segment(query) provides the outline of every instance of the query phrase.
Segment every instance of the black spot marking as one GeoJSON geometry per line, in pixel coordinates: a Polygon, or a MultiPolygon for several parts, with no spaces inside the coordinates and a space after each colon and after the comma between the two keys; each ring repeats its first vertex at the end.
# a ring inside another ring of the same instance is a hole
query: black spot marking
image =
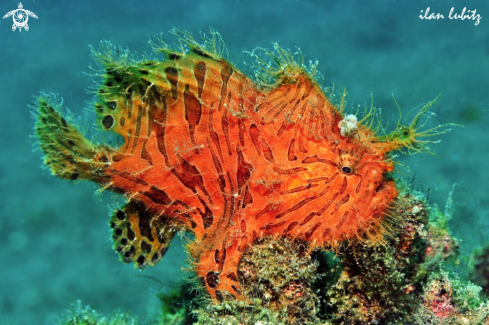
{"type": "Polygon", "coordinates": [[[217,287],[218,281],[219,283],[219,277],[218,279],[219,274],[220,273],[218,273],[211,271],[207,273],[206,278],[207,283],[209,287],[213,288],[217,287]]]}
{"type": "Polygon", "coordinates": [[[113,101],[111,101],[107,103],[107,107],[112,110],[116,109],[117,107],[117,102],[113,101]]]}
{"type": "Polygon", "coordinates": [[[116,217],[120,220],[124,220],[126,218],[126,214],[121,210],[118,210],[116,213],[116,217]]]}
{"type": "Polygon", "coordinates": [[[102,120],[102,124],[104,127],[104,128],[108,130],[109,129],[113,126],[114,122],[114,120],[112,116],[110,115],[106,115],[102,120]]]}
{"type": "Polygon", "coordinates": [[[120,242],[120,244],[124,246],[128,244],[128,242],[127,238],[122,238],[120,242]]]}
{"type": "Polygon", "coordinates": [[[72,179],[70,180],[74,180],[78,179],[79,175],[79,174],[75,172],[75,173],[72,174],[70,178],[72,179]]]}
{"type": "Polygon", "coordinates": [[[155,252],[152,257],[151,260],[153,263],[154,263],[159,260],[159,254],[156,252],[155,252]]]}
{"type": "Polygon", "coordinates": [[[152,245],[147,243],[146,241],[142,241],[141,246],[142,251],[146,253],[150,253],[152,249],[152,245]]]}
{"type": "Polygon", "coordinates": [[[117,236],[121,236],[123,232],[124,231],[120,228],[118,228],[114,230],[114,232],[117,236]]]}
{"type": "Polygon", "coordinates": [[[140,264],[144,264],[145,260],[145,256],[144,255],[140,255],[137,260],[137,263],[140,264]]]}
{"type": "Polygon", "coordinates": [[[175,53],[170,53],[168,56],[169,59],[172,60],[177,60],[181,58],[181,56],[175,53]]]}

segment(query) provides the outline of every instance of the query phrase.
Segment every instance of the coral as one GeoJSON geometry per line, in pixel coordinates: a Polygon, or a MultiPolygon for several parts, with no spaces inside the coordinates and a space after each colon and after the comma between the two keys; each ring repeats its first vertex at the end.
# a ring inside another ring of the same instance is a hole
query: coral
{"type": "Polygon", "coordinates": [[[128,314],[116,311],[107,316],[103,315],[89,306],[83,306],[79,300],[77,303],[72,305],[72,308],[68,311],[56,321],[55,325],[137,325],[138,323],[136,319],[128,315],[128,314]]]}
{"type": "Polygon", "coordinates": [[[489,293],[489,247],[486,246],[480,249],[476,250],[471,258],[472,261],[474,261],[472,268],[474,268],[470,274],[470,281],[482,287],[487,296],[489,293]]]}
{"type": "Polygon", "coordinates": [[[450,275],[442,270],[431,274],[425,287],[422,304],[413,316],[417,324],[449,325],[478,324],[489,324],[489,302],[481,299],[480,294],[481,288],[473,284],[463,284],[454,274],[450,275]]]}
{"type": "MultiPolygon", "coordinates": [[[[307,243],[310,250],[327,247],[335,250],[346,241],[381,242],[391,231],[388,219],[396,213],[391,209],[398,194],[395,181],[389,174],[395,169],[390,151],[405,149],[411,152],[428,151],[429,142],[419,139],[444,133],[441,126],[423,132],[418,125],[434,101],[422,107],[411,123],[400,124],[389,134],[372,128],[375,112],[373,106],[363,118],[347,131],[340,121],[353,120],[345,115],[344,100],[338,108],[327,98],[313,77],[316,66],[305,68],[300,54],[294,55],[276,46],[274,52],[265,52],[276,66],[258,57],[261,78],[254,82],[221,56],[223,46],[219,34],[212,32],[213,38],[200,45],[187,33],[175,30],[175,34],[185,50],[176,53],[163,42],[152,42],[155,52],[163,54],[165,59],[136,59],[127,51],[117,50],[105,41],[102,52],[92,51],[93,58],[104,68],[97,73],[103,79],[94,105],[98,118],[97,124],[104,130],[118,133],[125,142],[119,147],[92,143],[76,130],[72,121],[61,116],[60,105],[45,96],[40,97],[37,104],[38,118],[35,131],[52,173],[62,178],[95,181],[102,189],[124,194],[128,204],[114,212],[111,221],[115,249],[124,262],[133,262],[140,268],[157,263],[164,255],[175,232],[181,229],[193,232],[195,239],[187,247],[194,262],[196,273],[213,299],[219,301],[236,298],[245,300],[238,278],[238,264],[245,250],[264,237],[286,237],[307,243]]],[[[292,295],[298,288],[289,287],[292,295]]]]}
{"type": "Polygon", "coordinates": [[[457,184],[455,183],[448,195],[444,213],[442,213],[437,205],[433,205],[433,208],[430,214],[430,221],[428,225],[428,244],[426,248],[426,254],[429,259],[434,260],[438,259],[445,260],[451,257],[457,256],[460,246],[460,244],[458,240],[452,236],[448,226],[448,223],[453,213],[452,200],[453,193],[457,184]]]}
{"type": "Polygon", "coordinates": [[[169,292],[159,293],[157,296],[161,304],[161,315],[158,319],[158,324],[165,325],[183,325],[195,323],[196,319],[195,315],[192,312],[193,309],[197,308],[196,291],[189,282],[183,282],[176,288],[169,292]]]}
{"type": "Polygon", "coordinates": [[[308,250],[307,244],[292,241],[286,238],[275,239],[268,237],[257,240],[244,254],[240,261],[238,276],[245,295],[254,299],[259,298],[262,302],[262,306],[270,309],[279,311],[286,316],[285,324],[311,324],[317,322],[316,309],[318,299],[313,290],[313,284],[318,278],[316,262],[311,257],[308,250]]]}
{"type": "Polygon", "coordinates": [[[429,208],[426,203],[423,195],[419,192],[404,190],[397,199],[395,209],[398,216],[392,224],[391,236],[385,239],[384,243],[368,241],[346,247],[338,257],[340,261],[339,266],[342,270],[339,279],[334,283],[325,283],[322,301],[324,302],[323,311],[331,320],[332,324],[405,324],[406,317],[414,311],[419,303],[418,295],[422,288],[422,284],[425,277],[424,266],[427,231],[428,215],[429,208]]]}
{"type": "Polygon", "coordinates": [[[287,317],[283,313],[263,307],[260,300],[258,298],[250,304],[240,301],[226,301],[216,304],[209,304],[203,309],[195,311],[199,319],[196,325],[241,325],[245,324],[264,325],[287,325],[284,321],[287,317]]]}

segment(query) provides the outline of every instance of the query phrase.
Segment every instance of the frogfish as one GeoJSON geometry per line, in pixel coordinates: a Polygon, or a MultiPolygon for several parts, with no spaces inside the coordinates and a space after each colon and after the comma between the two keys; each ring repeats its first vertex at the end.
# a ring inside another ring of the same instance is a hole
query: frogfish
{"type": "Polygon", "coordinates": [[[256,78],[252,79],[224,58],[223,43],[217,31],[201,45],[187,33],[174,30],[182,50],[174,51],[162,41],[152,41],[153,50],[164,59],[139,59],[106,43],[101,51],[93,50],[92,56],[103,68],[97,73],[102,79],[94,105],[98,125],[102,130],[116,132],[124,142],[117,146],[93,142],[78,131],[72,118],[65,119],[61,114],[61,103],[43,93],[36,102],[37,118],[35,132],[45,156],[44,162],[57,177],[70,180],[91,180],[103,189],[122,194],[127,202],[112,213],[110,224],[114,246],[122,261],[135,264],[139,268],[155,265],[165,254],[176,232],[183,230],[193,233],[193,240],[187,246],[196,273],[213,300],[243,299],[238,278],[238,267],[242,253],[259,238],[283,236],[306,243],[310,249],[335,248],[342,242],[369,239],[380,240],[389,230],[387,219],[394,217],[392,208],[398,193],[392,173],[394,169],[393,151],[428,151],[427,142],[419,139],[447,132],[439,127],[419,132],[418,123],[435,101],[423,106],[410,123],[398,124],[393,132],[387,133],[373,124],[378,118],[374,107],[366,110],[361,121],[353,114],[346,114],[344,95],[335,105],[314,78],[315,64],[307,69],[300,54],[294,54],[275,45],[273,51],[264,51],[268,60],[257,56],[256,78]]]}

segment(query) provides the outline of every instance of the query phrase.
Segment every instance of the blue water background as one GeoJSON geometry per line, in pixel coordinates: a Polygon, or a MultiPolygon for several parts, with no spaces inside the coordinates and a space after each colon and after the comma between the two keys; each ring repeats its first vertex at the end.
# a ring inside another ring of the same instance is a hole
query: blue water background
{"type": "MultiPolygon", "coordinates": [[[[489,6],[487,1],[222,1],[215,0],[187,1],[39,1],[27,0],[22,2],[25,9],[32,11],[40,18],[29,18],[30,31],[12,32],[12,18],[0,19],[0,324],[51,324],[57,314],[79,299],[95,308],[105,311],[122,308],[144,319],[157,311],[155,293],[171,288],[184,274],[181,270],[186,258],[178,237],[166,257],[155,267],[142,272],[120,262],[112,249],[108,219],[109,208],[122,201],[111,195],[98,195],[94,184],[63,181],[51,176],[49,171],[41,168],[41,154],[32,138],[34,118],[27,106],[41,90],[53,92],[64,98],[64,106],[87,122],[84,127],[92,125],[95,115],[88,102],[92,101],[96,78],[90,77],[89,46],[107,40],[140,53],[151,52],[147,37],[163,32],[168,44],[174,44],[174,39],[168,32],[174,27],[190,31],[195,35],[212,27],[220,32],[230,52],[230,60],[246,72],[253,61],[245,52],[277,42],[284,48],[300,47],[307,60],[320,60],[318,69],[324,77],[323,86],[335,84],[337,89],[349,90],[349,105],[354,112],[358,106],[369,105],[373,93],[375,106],[381,107],[385,126],[394,127],[399,115],[391,94],[395,96],[404,113],[441,95],[439,102],[430,110],[438,115],[429,122],[430,126],[451,122],[464,124],[466,128],[458,128],[440,137],[442,143],[432,146],[440,158],[428,154],[399,157],[401,178],[416,176],[414,186],[430,190],[430,201],[443,206],[453,183],[460,182],[454,194],[454,215],[450,223],[454,235],[463,239],[462,256],[468,256],[475,247],[488,243],[489,215],[489,6]],[[449,20],[447,16],[452,6],[459,13],[464,6],[482,15],[481,23],[476,27],[473,20],[449,20]],[[417,15],[428,7],[446,16],[444,20],[420,20],[417,15]],[[141,275],[153,276],[162,283],[155,281],[141,275]]],[[[0,15],[17,8],[18,1],[1,0],[0,15]]],[[[465,266],[463,261],[460,266],[461,275],[465,266]]]]}

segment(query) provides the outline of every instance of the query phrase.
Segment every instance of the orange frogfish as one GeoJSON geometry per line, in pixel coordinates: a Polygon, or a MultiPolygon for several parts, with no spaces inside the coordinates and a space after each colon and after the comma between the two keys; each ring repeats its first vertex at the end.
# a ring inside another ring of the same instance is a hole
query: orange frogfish
{"type": "Polygon", "coordinates": [[[103,79],[94,106],[98,116],[97,123],[103,130],[115,132],[124,139],[120,147],[92,143],[77,130],[71,121],[61,117],[59,105],[44,94],[37,101],[36,135],[45,154],[45,163],[55,175],[65,179],[93,180],[104,189],[123,194],[128,203],[113,213],[110,223],[113,231],[114,247],[124,262],[133,262],[140,268],[157,263],[164,255],[175,233],[182,229],[194,233],[194,241],[187,246],[197,274],[213,299],[242,298],[237,273],[242,253],[259,238],[285,236],[308,243],[310,248],[334,248],[343,241],[370,238],[380,240],[388,228],[385,221],[398,193],[392,175],[394,164],[390,152],[403,149],[411,151],[427,150],[426,143],[418,138],[444,133],[436,128],[419,133],[418,122],[434,101],[424,106],[409,125],[398,124],[394,132],[381,134],[371,126],[377,115],[374,108],[367,110],[362,121],[344,112],[345,103],[334,105],[314,79],[315,66],[306,68],[299,58],[276,45],[274,52],[266,52],[271,63],[259,57],[257,78],[252,80],[222,57],[222,42],[217,32],[201,46],[186,32],[174,31],[182,46],[181,52],[172,50],[162,42],[153,45],[155,51],[164,55],[164,60],[136,59],[126,51],[116,50],[106,43],[102,52],[93,52],[93,58],[104,67],[99,74],[103,79]]]}

